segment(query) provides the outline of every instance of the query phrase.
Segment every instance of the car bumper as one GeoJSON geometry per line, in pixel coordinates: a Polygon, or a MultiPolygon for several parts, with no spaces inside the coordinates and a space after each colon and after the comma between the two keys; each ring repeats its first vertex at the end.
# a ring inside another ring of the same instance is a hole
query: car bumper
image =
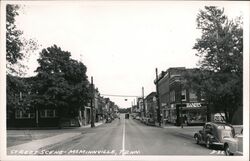
{"type": "Polygon", "coordinates": [[[212,145],[220,146],[224,146],[224,144],[222,143],[217,142],[213,142],[212,145]]]}
{"type": "Polygon", "coordinates": [[[237,151],[233,154],[237,156],[242,156],[243,154],[243,152],[237,151]]]}

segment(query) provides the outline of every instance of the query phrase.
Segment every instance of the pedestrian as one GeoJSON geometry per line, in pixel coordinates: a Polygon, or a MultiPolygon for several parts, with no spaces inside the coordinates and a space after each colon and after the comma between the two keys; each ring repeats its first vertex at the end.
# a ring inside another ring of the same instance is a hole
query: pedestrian
{"type": "Polygon", "coordinates": [[[183,128],[183,117],[180,117],[181,128],[183,128]]]}
{"type": "Polygon", "coordinates": [[[187,124],[187,117],[188,116],[184,115],[184,123],[187,124]]]}

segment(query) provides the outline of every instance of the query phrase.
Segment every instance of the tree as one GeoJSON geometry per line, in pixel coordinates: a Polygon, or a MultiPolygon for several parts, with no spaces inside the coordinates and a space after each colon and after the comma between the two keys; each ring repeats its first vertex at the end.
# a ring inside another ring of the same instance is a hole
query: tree
{"type": "Polygon", "coordinates": [[[37,94],[34,100],[34,106],[41,108],[55,108],[58,110],[60,117],[74,117],[78,116],[78,112],[80,108],[87,104],[89,97],[89,88],[88,90],[89,83],[87,79],[86,73],[87,67],[82,63],[77,61],[70,58],[71,54],[67,51],[63,51],[55,45],[54,46],[43,49],[38,60],[39,66],[36,71],[38,73],[36,85],[35,89],[37,94]]]}
{"type": "Polygon", "coordinates": [[[18,75],[20,76],[25,74],[25,69],[28,67],[21,62],[25,59],[24,58],[28,59],[30,52],[37,50],[39,45],[38,44],[35,39],[27,39],[23,37],[22,38],[23,32],[24,31],[19,30],[16,25],[15,22],[16,22],[16,18],[19,14],[18,10],[19,10],[21,6],[19,5],[7,4],[6,7],[6,54],[7,70],[7,74],[13,74],[18,75]]]}
{"type": "Polygon", "coordinates": [[[229,20],[224,13],[224,9],[220,9],[216,7],[212,6],[206,6],[204,10],[200,10],[200,11],[197,17],[197,27],[201,30],[202,36],[198,39],[193,48],[197,50],[196,55],[200,57],[199,67],[200,65],[200,71],[196,73],[189,73],[189,79],[191,79],[196,89],[204,92],[207,100],[212,107],[213,111],[221,112],[221,111],[225,112],[226,120],[227,122],[231,123],[232,117],[235,113],[238,108],[242,107],[243,89],[243,35],[242,22],[241,17],[234,20],[229,20]]]}
{"type": "Polygon", "coordinates": [[[6,111],[8,116],[13,116],[15,109],[20,109],[24,107],[28,107],[30,104],[30,99],[27,99],[28,95],[29,85],[24,79],[19,76],[24,76],[26,68],[28,67],[21,62],[28,59],[30,52],[34,51],[39,47],[36,41],[32,39],[27,39],[22,36],[23,32],[17,28],[16,24],[16,18],[19,14],[20,5],[7,4],[6,7],[6,65],[7,69],[6,73],[7,85],[7,107],[6,111]]]}

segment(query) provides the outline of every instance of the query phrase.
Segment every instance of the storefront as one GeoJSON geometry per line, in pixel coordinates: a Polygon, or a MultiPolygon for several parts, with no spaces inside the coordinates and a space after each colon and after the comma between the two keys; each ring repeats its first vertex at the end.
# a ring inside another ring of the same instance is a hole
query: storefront
{"type": "Polygon", "coordinates": [[[204,124],[207,120],[207,109],[205,105],[201,103],[186,103],[180,104],[176,103],[178,104],[171,104],[171,106],[169,110],[168,121],[169,122],[175,124],[185,124],[189,125],[204,124]]]}

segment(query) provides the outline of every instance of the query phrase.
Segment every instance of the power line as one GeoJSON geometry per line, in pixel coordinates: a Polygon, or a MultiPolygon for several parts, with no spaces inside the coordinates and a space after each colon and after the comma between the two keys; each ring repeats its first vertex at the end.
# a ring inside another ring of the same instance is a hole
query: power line
{"type": "Polygon", "coordinates": [[[140,96],[126,95],[120,95],[106,94],[99,94],[103,96],[107,96],[120,97],[140,97],[140,96]]]}

